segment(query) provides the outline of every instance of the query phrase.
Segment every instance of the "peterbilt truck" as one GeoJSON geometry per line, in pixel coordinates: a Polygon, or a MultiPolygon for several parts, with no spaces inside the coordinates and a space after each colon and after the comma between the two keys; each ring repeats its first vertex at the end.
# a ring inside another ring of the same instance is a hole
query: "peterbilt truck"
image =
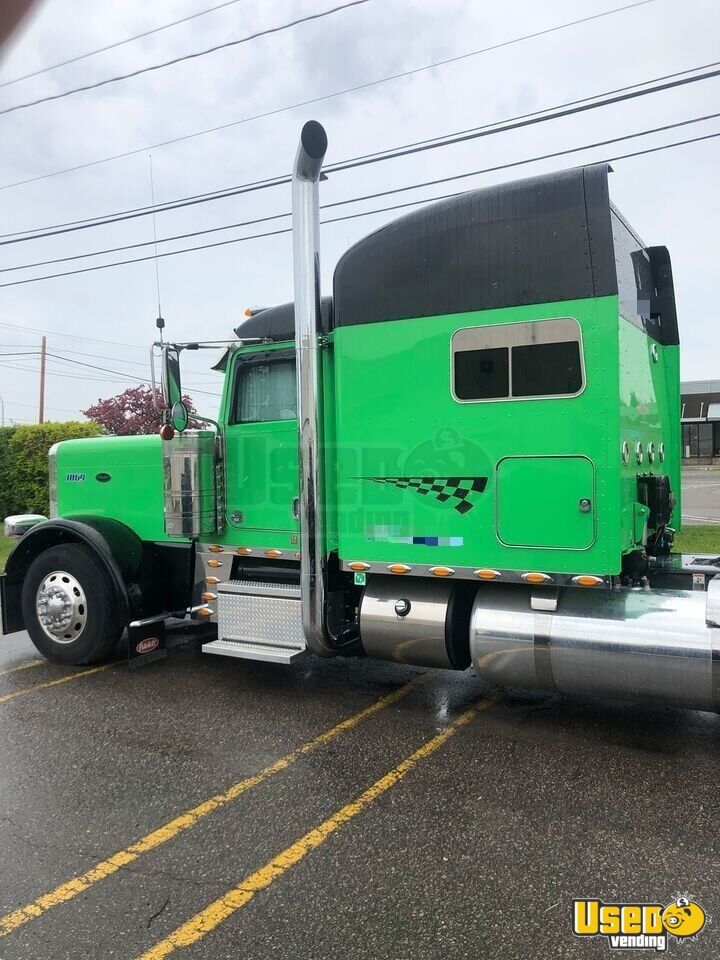
{"type": "Polygon", "coordinates": [[[720,557],[673,554],[673,532],[680,527],[679,340],[671,264],[666,247],[645,245],[609,199],[608,164],[579,167],[467,192],[423,207],[375,231],[347,250],[335,267],[332,296],[320,296],[318,187],[328,138],[314,120],[303,127],[293,172],[294,303],[250,312],[214,365],[225,374],[219,413],[208,429],[188,430],[179,370],[184,353],[218,344],[157,342],[166,415],[161,435],[64,440],[50,450],[50,518],[25,515],[6,519],[6,533],[19,537],[1,581],[3,632],[26,629],[39,651],[51,660],[78,665],[108,657],[126,630],[130,663],[140,664],[164,655],[166,620],[192,616],[215,625],[201,648],[210,654],[287,664],[306,656],[365,656],[436,668],[474,671],[490,684],[715,710],[720,707],[720,557]]]}

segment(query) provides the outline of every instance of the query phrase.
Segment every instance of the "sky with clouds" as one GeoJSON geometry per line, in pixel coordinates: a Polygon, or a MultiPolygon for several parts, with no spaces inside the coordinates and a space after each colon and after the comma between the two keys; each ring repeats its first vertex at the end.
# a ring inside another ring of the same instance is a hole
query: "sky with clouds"
{"type": "MultiPolygon", "coordinates": [[[[718,57],[720,6],[715,0],[656,0],[643,6],[303,107],[282,108],[624,5],[622,0],[506,0],[502,3],[461,0],[374,0],[316,21],[125,81],[0,116],[0,233],[8,234],[149,205],[151,152],[157,203],[289,173],[302,123],[311,117],[325,124],[329,139],[327,163],[496,121],[712,62],[718,57]],[[135,149],[133,156],[18,185],[22,181],[135,149]],[[146,146],[224,124],[227,129],[147,151],[146,146]],[[237,121],[278,110],[264,119],[237,121]]],[[[10,268],[153,240],[152,218],[145,218],[4,246],[0,258],[0,353],[36,351],[42,330],[48,335],[47,419],[70,419],[91,403],[146,378],[157,307],[154,263],[148,262],[8,287],[1,284],[153,252],[150,247],[52,266],[10,268]],[[67,358],[105,368],[106,372],[69,364],[67,358]]],[[[3,87],[11,79],[214,5],[213,0],[101,3],[90,0],[44,0],[0,59],[0,109],[250,34],[337,5],[331,0],[241,0],[215,12],[75,64],[3,87]]],[[[612,198],[648,244],[666,244],[672,254],[681,331],[683,379],[720,379],[717,233],[720,211],[720,138],[613,163],[612,198]]],[[[563,119],[330,176],[322,186],[323,203],[521,160],[720,111],[719,78],[563,119]]],[[[171,340],[230,338],[247,305],[267,305],[292,298],[291,238],[283,235],[160,259],[161,306],[171,340]]],[[[157,215],[158,239],[286,212],[291,207],[288,185],[157,215]]],[[[720,131],[720,118],[655,135],[461,181],[470,188],[720,131]]],[[[0,359],[0,392],[5,404],[5,422],[33,422],[37,414],[38,359],[32,356],[0,359]]],[[[329,293],[333,266],[348,245],[399,214],[386,212],[325,226],[322,238],[323,289],[329,293]]],[[[185,362],[185,388],[208,415],[216,410],[219,376],[209,371],[212,354],[195,354],[185,362]]],[[[343,212],[362,212],[389,203],[433,197],[458,187],[420,188],[386,201],[362,201],[343,212]]],[[[259,232],[250,226],[202,238],[160,244],[161,251],[259,232]]],[[[289,220],[278,220],[266,229],[289,227],[289,220]]]]}

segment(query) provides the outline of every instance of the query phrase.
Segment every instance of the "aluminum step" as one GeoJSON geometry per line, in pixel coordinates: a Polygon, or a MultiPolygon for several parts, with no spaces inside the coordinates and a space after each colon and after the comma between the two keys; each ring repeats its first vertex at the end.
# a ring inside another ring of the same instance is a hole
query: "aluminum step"
{"type": "Polygon", "coordinates": [[[285,597],[300,600],[300,584],[284,583],[272,583],[264,581],[230,580],[218,584],[218,595],[225,594],[237,594],[258,596],[285,597]]]}
{"type": "Polygon", "coordinates": [[[305,656],[307,650],[293,647],[282,647],[250,642],[220,639],[202,645],[202,652],[207,653],[244,659],[289,664],[305,656]]]}
{"type": "Polygon", "coordinates": [[[237,580],[231,580],[218,585],[217,605],[218,627],[218,639],[202,645],[203,652],[234,657],[280,663],[292,663],[306,653],[306,644],[302,626],[300,591],[299,585],[237,580]]]}

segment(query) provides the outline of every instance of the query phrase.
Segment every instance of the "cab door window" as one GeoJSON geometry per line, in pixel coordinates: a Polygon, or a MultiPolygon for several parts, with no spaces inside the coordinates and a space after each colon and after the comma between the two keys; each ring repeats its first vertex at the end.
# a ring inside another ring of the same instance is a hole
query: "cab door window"
{"type": "Polygon", "coordinates": [[[295,359],[283,359],[239,364],[236,376],[231,423],[236,424],[291,420],[297,418],[297,399],[295,365],[295,359]]]}

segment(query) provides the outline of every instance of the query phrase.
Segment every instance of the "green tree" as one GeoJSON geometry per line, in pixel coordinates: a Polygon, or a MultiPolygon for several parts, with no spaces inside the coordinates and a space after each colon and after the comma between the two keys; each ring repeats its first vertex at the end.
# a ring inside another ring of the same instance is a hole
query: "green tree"
{"type": "Polygon", "coordinates": [[[12,514],[29,512],[47,515],[49,511],[48,470],[48,453],[52,445],[63,440],[97,436],[104,432],[102,427],[94,422],[52,422],[39,425],[21,426],[0,430],[0,518],[12,514]]]}
{"type": "Polygon", "coordinates": [[[0,427],[0,523],[5,516],[13,512],[11,508],[11,493],[12,487],[10,441],[17,428],[13,427],[0,427]]]}

